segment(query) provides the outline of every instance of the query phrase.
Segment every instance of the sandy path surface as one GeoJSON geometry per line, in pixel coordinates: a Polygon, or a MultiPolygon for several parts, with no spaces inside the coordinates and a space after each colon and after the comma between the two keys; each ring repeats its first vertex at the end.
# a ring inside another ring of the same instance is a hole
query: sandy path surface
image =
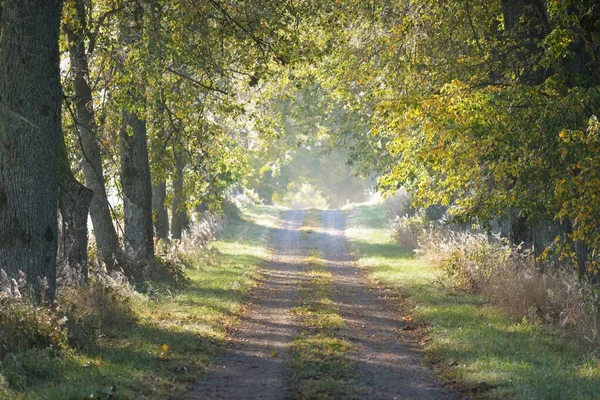
{"type": "Polygon", "coordinates": [[[264,281],[255,294],[249,310],[234,333],[224,353],[193,390],[191,399],[286,399],[290,376],[287,365],[290,357],[290,345],[301,328],[290,312],[297,303],[303,260],[310,243],[318,247],[335,280],[331,297],[337,303],[345,322],[341,334],[355,345],[356,351],[353,356],[360,370],[357,386],[360,399],[457,399],[433,375],[432,371],[422,364],[422,356],[417,345],[400,338],[402,324],[391,305],[371,291],[364,275],[352,262],[344,232],[344,214],[338,211],[322,211],[323,227],[308,239],[299,234],[305,211],[288,211],[283,213],[281,227],[275,232],[272,243],[274,259],[264,267],[264,281]]]}
{"type": "Polygon", "coordinates": [[[323,236],[319,241],[323,257],[335,278],[333,298],[340,310],[345,324],[341,334],[356,346],[354,358],[360,369],[362,378],[358,384],[364,394],[360,398],[371,399],[456,399],[454,395],[448,392],[434,376],[432,370],[422,363],[422,356],[418,345],[401,339],[400,330],[403,324],[386,300],[378,297],[376,293],[370,290],[363,272],[353,265],[344,233],[344,214],[338,211],[323,211],[323,236]]]}
{"type": "Polygon", "coordinates": [[[300,247],[301,239],[299,229],[305,214],[305,211],[287,211],[282,214],[280,227],[274,234],[272,240],[273,258],[264,268],[263,282],[256,292],[249,310],[242,319],[241,323],[228,344],[227,348],[193,392],[193,399],[280,399],[285,398],[287,371],[286,365],[289,359],[290,345],[298,329],[289,311],[296,303],[303,251],[300,247]]]}

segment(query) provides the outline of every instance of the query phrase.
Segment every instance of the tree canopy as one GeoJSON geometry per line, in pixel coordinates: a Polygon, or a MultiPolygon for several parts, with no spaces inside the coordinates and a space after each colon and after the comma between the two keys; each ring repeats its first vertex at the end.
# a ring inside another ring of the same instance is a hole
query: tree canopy
{"type": "MultiPolygon", "coordinates": [[[[152,220],[156,237],[167,238],[165,218],[171,217],[172,236],[176,238],[196,207],[218,210],[229,193],[253,187],[270,202],[298,184],[311,183],[334,205],[358,199],[369,185],[355,177],[376,178],[378,190],[390,192],[404,186],[418,206],[445,205],[457,220],[511,219],[514,242],[535,242],[530,233],[541,223],[561,226],[555,242],[564,256],[578,260],[580,272],[597,272],[595,256],[600,240],[598,121],[600,66],[600,7],[592,0],[541,0],[347,1],[256,1],[203,0],[193,2],[166,0],[65,0],[60,31],[54,25],[44,38],[59,43],[60,76],[57,57],[36,67],[62,79],[62,131],[72,174],[95,192],[90,209],[98,251],[109,267],[119,260],[152,257],[152,220]]],[[[15,16],[10,11],[22,6],[23,0],[5,0],[1,3],[2,33],[1,60],[11,60],[10,35],[15,32],[15,16]]],[[[56,182],[58,167],[46,166],[36,182],[22,183],[31,193],[42,189],[40,182],[56,182]]],[[[4,82],[38,78],[10,68],[3,75],[4,82]]],[[[13,111],[29,120],[5,94],[1,98],[2,113],[13,111]]],[[[2,150],[2,180],[10,179],[8,150],[2,150]]],[[[3,148],[10,148],[19,139],[7,130],[2,135],[3,148]]],[[[17,193],[21,207],[39,207],[17,193]]],[[[37,172],[41,159],[28,161],[37,172]]],[[[26,26],[23,35],[31,37],[33,28],[26,26]]],[[[2,230],[16,230],[10,222],[2,230]]]]}

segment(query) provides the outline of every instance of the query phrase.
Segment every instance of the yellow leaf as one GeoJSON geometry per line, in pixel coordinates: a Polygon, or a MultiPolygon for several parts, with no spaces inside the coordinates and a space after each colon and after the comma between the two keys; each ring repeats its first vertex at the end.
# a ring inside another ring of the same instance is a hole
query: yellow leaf
{"type": "Polygon", "coordinates": [[[169,351],[169,347],[165,342],[161,347],[165,352],[169,351]]]}

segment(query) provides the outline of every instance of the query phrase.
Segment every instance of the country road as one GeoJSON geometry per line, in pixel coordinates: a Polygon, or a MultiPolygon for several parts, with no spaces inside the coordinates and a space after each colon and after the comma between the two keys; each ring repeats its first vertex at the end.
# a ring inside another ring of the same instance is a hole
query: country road
{"type": "Polygon", "coordinates": [[[358,369],[355,385],[360,388],[358,398],[371,399],[456,399],[456,395],[450,392],[433,376],[433,372],[422,363],[422,356],[417,345],[403,339],[400,330],[403,324],[394,311],[394,307],[372,290],[364,274],[354,266],[344,233],[344,214],[339,211],[321,211],[322,226],[311,235],[304,235],[299,231],[306,213],[300,209],[282,212],[280,226],[271,237],[272,259],[264,265],[263,281],[255,293],[248,311],[231,337],[226,349],[194,389],[191,398],[198,399],[274,399],[298,398],[289,389],[293,374],[289,371],[290,345],[302,327],[290,311],[298,303],[298,288],[301,283],[304,258],[309,247],[318,247],[326,267],[333,277],[332,297],[344,320],[340,335],[351,342],[355,349],[352,357],[358,369]]]}

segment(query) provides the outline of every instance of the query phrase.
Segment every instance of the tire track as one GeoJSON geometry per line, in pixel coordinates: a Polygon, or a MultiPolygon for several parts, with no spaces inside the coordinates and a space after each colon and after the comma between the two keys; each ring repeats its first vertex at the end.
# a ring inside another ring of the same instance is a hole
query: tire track
{"type": "Polygon", "coordinates": [[[242,318],[239,326],[232,336],[224,353],[216,361],[201,382],[193,389],[192,399],[277,399],[284,398],[286,394],[287,366],[290,350],[290,344],[297,332],[298,328],[289,311],[296,303],[300,281],[300,272],[303,249],[300,248],[301,239],[299,231],[305,212],[296,210],[281,213],[281,227],[274,232],[272,239],[273,255],[272,259],[263,269],[263,281],[254,296],[249,310],[242,318]]]}
{"type": "Polygon", "coordinates": [[[355,345],[357,350],[353,355],[361,371],[361,380],[359,386],[360,398],[371,399],[457,399],[453,393],[448,392],[434,376],[432,371],[422,364],[422,355],[418,346],[400,339],[399,330],[402,324],[385,300],[380,298],[369,290],[369,284],[360,270],[354,266],[348,250],[348,246],[344,234],[344,214],[339,211],[323,211],[323,237],[319,240],[323,257],[334,275],[335,286],[333,296],[345,322],[342,334],[355,345]]]}

